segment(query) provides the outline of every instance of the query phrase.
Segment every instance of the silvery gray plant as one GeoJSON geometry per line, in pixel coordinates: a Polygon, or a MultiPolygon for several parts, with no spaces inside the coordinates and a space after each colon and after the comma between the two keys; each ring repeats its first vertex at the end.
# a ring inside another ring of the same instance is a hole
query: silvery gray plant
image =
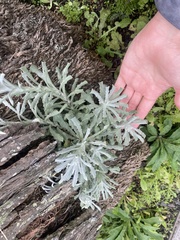
{"type": "MultiPolygon", "coordinates": [[[[114,86],[110,87],[102,83],[99,83],[99,91],[93,90],[84,90],[84,86],[88,83],[86,81],[80,82],[68,74],[69,63],[62,71],[56,68],[57,77],[56,84],[51,81],[46,65],[43,61],[41,71],[36,66],[32,65],[29,70],[25,67],[21,67],[22,76],[26,83],[25,85],[19,82],[15,85],[6,80],[4,74],[0,74],[0,103],[12,110],[17,116],[20,121],[16,122],[0,118],[0,130],[2,134],[5,127],[19,123],[28,124],[33,122],[37,122],[46,129],[47,134],[53,136],[58,145],[55,172],[60,174],[56,180],[60,184],[70,180],[74,189],[78,191],[78,196],[82,208],[90,208],[98,207],[97,203],[100,199],[104,200],[112,196],[112,190],[116,184],[113,180],[108,177],[108,172],[119,173],[120,169],[117,167],[110,167],[105,163],[108,161],[114,161],[116,157],[115,152],[123,150],[123,146],[128,146],[132,138],[143,142],[145,135],[141,130],[134,127],[134,124],[145,124],[147,121],[136,118],[134,111],[130,112],[127,111],[128,105],[122,101],[126,96],[122,94],[122,90],[117,91],[114,86]],[[26,109],[30,109],[33,114],[34,118],[25,117],[26,109]],[[21,96],[22,101],[13,101],[17,96],[21,96]]],[[[54,185],[54,181],[52,181],[52,186],[54,185]]],[[[49,188],[43,187],[47,190],[49,188]]]]}

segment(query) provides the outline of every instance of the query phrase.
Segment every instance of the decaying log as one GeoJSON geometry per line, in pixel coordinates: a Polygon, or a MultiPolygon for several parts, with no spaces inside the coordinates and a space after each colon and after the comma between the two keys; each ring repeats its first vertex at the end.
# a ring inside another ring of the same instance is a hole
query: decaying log
{"type": "MultiPolygon", "coordinates": [[[[56,142],[46,136],[44,130],[34,123],[33,125],[25,126],[17,125],[6,130],[6,135],[0,135],[0,239],[5,239],[12,240],[16,239],[27,240],[34,239],[38,240],[42,239],[53,240],[58,239],[65,240],[69,240],[73,239],[78,240],[94,240],[97,234],[103,215],[107,209],[116,205],[126,189],[131,182],[134,173],[146,158],[148,154],[148,149],[147,145],[136,142],[122,151],[114,164],[121,168],[120,174],[110,176],[119,184],[114,191],[114,198],[106,201],[101,201],[99,205],[102,211],[87,209],[89,210],[82,210],[78,200],[74,198],[77,194],[71,187],[71,183],[68,182],[60,186],[56,186],[47,194],[42,188],[43,184],[48,184],[48,178],[55,166],[56,153],[55,155],[56,142]]],[[[103,65],[97,56],[82,48],[83,34],[81,27],[68,24],[59,16],[49,11],[21,3],[17,0],[0,0],[0,72],[5,73],[7,79],[13,82],[22,81],[19,69],[22,65],[30,66],[32,63],[40,67],[42,61],[45,61],[50,71],[53,81],[57,81],[53,70],[58,66],[62,69],[69,61],[71,64],[69,71],[70,74],[83,80],[87,80],[90,88],[97,87],[98,82],[103,81],[109,85],[114,82],[111,71],[103,65]]],[[[7,110],[0,106],[0,115],[3,119],[12,117],[7,110]]]]}
{"type": "MultiPolygon", "coordinates": [[[[65,22],[63,18],[51,11],[50,11],[30,5],[21,3],[17,0],[0,0],[0,22],[1,26],[0,31],[0,73],[5,73],[5,78],[14,83],[23,82],[20,69],[23,65],[28,68],[33,64],[40,68],[42,62],[45,62],[48,68],[52,80],[56,83],[56,74],[55,70],[57,66],[62,70],[70,62],[69,74],[81,81],[85,80],[89,83],[86,88],[97,88],[98,82],[102,81],[111,86],[114,82],[112,73],[99,59],[95,53],[89,51],[82,47],[84,35],[82,28],[78,25],[71,25],[65,22]]],[[[11,112],[0,108],[0,115],[4,118],[12,118],[11,112]]]]}
{"type": "MultiPolygon", "coordinates": [[[[0,71],[5,74],[7,79],[16,82],[22,78],[19,69],[23,66],[28,66],[34,64],[41,68],[41,61],[45,61],[48,67],[53,73],[57,66],[61,69],[65,67],[69,61],[71,65],[68,72],[73,76],[78,78],[81,80],[86,80],[90,82],[91,86],[96,85],[98,81],[103,81],[109,84],[113,82],[112,73],[108,68],[104,66],[95,53],[89,51],[82,47],[85,34],[80,26],[80,25],[67,24],[63,18],[51,11],[46,10],[30,5],[19,3],[19,0],[4,0],[4,4],[0,2],[0,21],[1,25],[0,32],[0,71]]],[[[55,79],[55,75],[51,77],[55,79]]]]}
{"type": "MultiPolygon", "coordinates": [[[[114,191],[114,198],[106,201],[102,201],[98,204],[101,208],[101,213],[97,210],[81,210],[79,201],[74,199],[76,193],[71,187],[70,181],[61,186],[58,185],[47,194],[42,190],[42,186],[48,182],[47,178],[55,166],[55,150],[56,142],[50,140],[45,137],[44,132],[36,125],[26,127],[14,129],[1,136],[0,145],[0,151],[3,157],[0,162],[0,184],[1,188],[0,201],[0,225],[3,232],[9,240],[20,239],[24,240],[37,239],[65,239],[63,240],[79,239],[83,240],[88,239],[94,240],[98,232],[98,229],[101,224],[101,219],[106,210],[116,205],[126,189],[132,181],[132,178],[135,170],[138,169],[143,160],[147,157],[148,151],[147,145],[136,142],[131,144],[131,146],[124,150],[113,164],[120,166],[121,170],[119,175],[110,176],[118,183],[118,187],[114,191]]],[[[0,239],[4,239],[1,234],[0,239]]]]}
{"type": "Polygon", "coordinates": [[[146,159],[149,153],[148,145],[144,144],[143,145],[138,142],[132,144],[122,152],[114,163],[116,166],[120,166],[121,170],[120,175],[110,176],[118,183],[118,187],[113,191],[113,198],[106,201],[102,201],[98,204],[101,208],[101,212],[97,211],[88,210],[82,213],[80,216],[64,226],[60,227],[56,232],[45,238],[47,240],[87,240],[95,240],[97,235],[98,235],[98,231],[102,223],[102,218],[107,209],[110,209],[119,203],[120,198],[122,197],[125,191],[132,181],[133,176],[135,172],[140,166],[142,162],[146,159]]]}

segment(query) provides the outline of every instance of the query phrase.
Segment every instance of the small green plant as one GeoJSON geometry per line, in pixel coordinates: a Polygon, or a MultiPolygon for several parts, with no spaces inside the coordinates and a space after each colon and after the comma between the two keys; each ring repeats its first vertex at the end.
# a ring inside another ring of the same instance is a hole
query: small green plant
{"type": "Polygon", "coordinates": [[[137,176],[139,179],[141,188],[143,192],[143,197],[141,197],[142,207],[147,205],[151,206],[153,205],[157,205],[157,203],[166,203],[166,204],[170,202],[176,197],[178,192],[180,189],[180,179],[179,172],[172,169],[170,164],[171,163],[167,162],[162,164],[160,168],[159,168],[155,171],[152,170],[151,166],[148,166],[144,169],[138,170],[137,172],[137,176]]]}
{"type": "Polygon", "coordinates": [[[143,28],[155,12],[155,7],[153,7],[153,0],[135,0],[131,1],[123,0],[117,0],[109,4],[108,1],[104,1],[104,7],[101,6],[99,11],[96,10],[100,5],[98,1],[93,3],[93,9],[89,1],[81,1],[76,0],[72,1],[67,1],[64,5],[60,7],[60,12],[66,17],[67,21],[71,22],[76,23],[81,21],[85,27],[86,35],[87,36],[84,42],[84,46],[91,49],[95,50],[107,66],[112,67],[112,58],[122,58],[124,53],[127,46],[124,42],[123,36],[127,34],[124,33],[124,29],[130,30],[131,34],[128,38],[129,40],[135,37],[139,31],[143,28]],[[137,10],[141,14],[137,16],[137,10]]]}
{"type": "Polygon", "coordinates": [[[115,0],[113,5],[111,7],[113,13],[116,14],[120,14],[118,15],[122,18],[125,16],[131,16],[133,17],[135,15],[145,15],[149,17],[153,17],[152,16],[155,10],[154,1],[152,0],[129,0],[131,1],[123,0],[115,0]]]}
{"type": "MultiPolygon", "coordinates": [[[[179,148],[180,140],[179,142],[180,130],[180,114],[177,108],[174,103],[174,96],[175,94],[173,89],[170,89],[161,96],[157,100],[155,105],[150,112],[147,117],[149,123],[143,130],[147,137],[147,141],[149,142],[150,146],[151,154],[148,158],[147,166],[151,167],[153,171],[158,171],[164,163],[169,162],[170,166],[176,171],[179,171],[180,167],[180,153],[179,148]]],[[[174,173],[172,173],[172,179],[174,173]]]]}
{"type": "Polygon", "coordinates": [[[179,137],[180,135],[180,131],[179,124],[173,125],[171,120],[170,119],[166,119],[163,124],[164,125],[160,124],[158,129],[156,126],[148,125],[144,132],[146,133],[148,142],[152,143],[150,147],[151,151],[151,154],[149,158],[148,157],[149,161],[147,165],[147,166],[151,166],[153,171],[157,170],[161,165],[163,162],[168,161],[170,162],[173,169],[178,170],[180,165],[180,141],[179,137]]]}
{"type": "MultiPolygon", "coordinates": [[[[99,85],[99,92],[95,90],[88,91],[84,91],[83,87],[86,83],[85,81],[78,83],[78,79],[73,79],[72,75],[68,75],[68,71],[69,63],[61,72],[58,68],[56,69],[57,75],[56,86],[51,80],[45,63],[42,63],[42,72],[36,66],[32,65],[30,71],[25,67],[21,68],[22,72],[22,76],[28,86],[24,86],[20,83],[17,85],[12,84],[4,78],[3,74],[0,75],[0,94],[3,94],[0,98],[0,103],[12,110],[17,116],[21,123],[26,124],[37,122],[45,128],[48,135],[52,135],[58,144],[55,173],[60,173],[59,184],[72,179],[72,185],[75,190],[79,189],[78,196],[81,202],[81,206],[87,208],[96,206],[95,202],[98,202],[101,198],[105,199],[112,195],[111,190],[115,184],[108,176],[108,172],[120,173],[118,167],[112,168],[106,165],[106,161],[113,161],[116,157],[113,151],[121,151],[123,147],[129,145],[132,136],[136,140],[140,140],[143,142],[145,135],[141,130],[133,127],[133,123],[144,124],[146,121],[138,119],[133,112],[127,112],[128,106],[121,101],[127,96],[121,94],[122,90],[116,91],[113,85],[111,89],[101,82],[99,85]],[[28,118],[25,114],[27,107],[33,113],[34,118],[28,118]],[[22,102],[15,102],[12,98],[22,96],[22,102]]],[[[10,125],[18,123],[5,120],[0,118],[0,131],[10,125]]]]}
{"type": "MultiPolygon", "coordinates": [[[[101,229],[99,238],[97,236],[97,240],[136,240],[134,239],[143,240],[155,240],[155,239],[159,240],[163,240],[163,235],[159,234],[157,231],[162,224],[162,220],[158,217],[149,217],[144,218],[143,213],[143,212],[138,214],[131,211],[129,207],[131,207],[129,205],[125,206],[126,205],[121,205],[114,208],[114,209],[107,212],[106,213],[103,219],[103,221],[104,227],[101,229]]],[[[150,214],[152,214],[148,211],[145,211],[150,214]]]]}
{"type": "Polygon", "coordinates": [[[178,170],[180,165],[179,156],[180,158],[179,145],[180,143],[178,137],[180,133],[179,129],[180,123],[180,113],[174,103],[174,96],[175,94],[173,89],[171,88],[158,98],[155,105],[150,112],[147,117],[149,124],[144,128],[144,132],[145,132],[147,136],[147,140],[150,144],[151,154],[148,159],[149,161],[148,166],[151,166],[153,170],[157,170],[163,162],[169,161],[174,170],[175,169],[178,170]]]}
{"type": "Polygon", "coordinates": [[[106,9],[102,9],[99,16],[94,12],[85,11],[84,16],[86,20],[86,26],[90,29],[86,31],[90,37],[90,38],[86,39],[85,42],[85,47],[90,48],[95,44],[96,44],[96,51],[105,63],[110,67],[112,64],[111,62],[107,60],[107,56],[113,57],[116,56],[122,57],[122,55],[121,51],[124,47],[124,44],[122,40],[122,35],[118,32],[118,28],[124,28],[128,26],[130,22],[130,18],[125,18],[119,22],[115,22],[113,27],[109,26],[107,20],[111,13],[110,10],[106,9]]]}
{"type": "Polygon", "coordinates": [[[150,112],[147,117],[147,119],[151,125],[156,125],[159,129],[163,128],[164,121],[167,119],[171,120],[174,126],[174,124],[176,124],[180,123],[180,113],[179,109],[175,106],[174,100],[175,92],[173,88],[171,88],[168,90],[158,98],[155,105],[150,112]]]}
{"type": "Polygon", "coordinates": [[[100,230],[99,237],[98,235],[97,240],[134,240],[132,239],[153,240],[157,239],[161,240],[165,238],[163,235],[159,233],[161,228],[165,228],[164,233],[169,229],[167,228],[172,226],[166,223],[166,217],[168,210],[166,207],[166,204],[170,203],[177,195],[180,189],[180,179],[179,172],[173,170],[168,162],[166,162],[156,171],[152,171],[151,167],[141,168],[137,173],[133,182],[120,201],[119,205],[114,208],[106,213],[103,219],[103,224],[100,230]]]}
{"type": "Polygon", "coordinates": [[[127,46],[124,41],[124,29],[131,30],[126,32],[132,32],[131,36],[128,36],[129,40],[135,37],[139,31],[143,28],[155,12],[155,8],[153,8],[153,1],[149,0],[134,0],[130,1],[124,0],[117,0],[112,3],[101,9],[98,13],[86,11],[84,15],[86,21],[86,25],[88,28],[87,32],[90,37],[85,40],[85,47],[91,48],[95,48],[97,52],[102,59],[104,63],[110,67],[112,66],[112,59],[115,57],[122,58],[123,55],[127,46]],[[137,17],[137,11],[140,13],[137,17]],[[152,12],[147,9],[152,9],[152,12]]]}
{"type": "Polygon", "coordinates": [[[69,0],[64,4],[66,5],[61,6],[59,9],[59,10],[66,18],[68,22],[77,23],[81,21],[81,18],[83,14],[88,8],[86,5],[82,5],[78,0],[71,1],[69,0]]]}

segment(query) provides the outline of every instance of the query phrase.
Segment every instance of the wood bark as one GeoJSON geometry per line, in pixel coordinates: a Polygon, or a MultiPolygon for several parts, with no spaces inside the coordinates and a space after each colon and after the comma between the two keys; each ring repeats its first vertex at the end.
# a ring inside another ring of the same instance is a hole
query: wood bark
{"type": "MultiPolygon", "coordinates": [[[[101,212],[97,210],[81,210],[79,201],[74,198],[77,193],[71,187],[71,182],[68,182],[61,186],[57,185],[47,194],[41,187],[48,182],[48,177],[55,166],[55,160],[56,156],[55,151],[56,142],[52,141],[46,137],[42,129],[35,125],[23,127],[19,126],[7,129],[5,135],[1,135],[0,142],[0,151],[1,155],[0,166],[0,186],[1,190],[0,199],[0,228],[6,237],[10,240],[19,239],[23,240],[38,239],[58,239],[69,240],[74,239],[89,240],[93,240],[97,237],[98,230],[102,222],[102,217],[106,210],[116,205],[131,182],[134,173],[145,159],[148,153],[147,145],[136,142],[133,143],[121,153],[115,162],[112,164],[120,166],[121,170],[120,174],[110,176],[119,184],[114,191],[114,197],[105,201],[100,201],[101,212]]],[[[3,234],[0,234],[0,239],[4,239],[3,234]]]]}

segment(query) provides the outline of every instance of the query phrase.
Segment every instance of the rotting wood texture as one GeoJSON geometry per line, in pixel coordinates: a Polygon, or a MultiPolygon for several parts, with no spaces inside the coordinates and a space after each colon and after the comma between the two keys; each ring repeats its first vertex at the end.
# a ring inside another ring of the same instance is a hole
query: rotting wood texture
{"type": "MultiPolygon", "coordinates": [[[[102,216],[107,209],[116,205],[126,189],[132,181],[134,171],[137,170],[142,162],[146,157],[148,153],[148,149],[146,144],[142,144],[138,142],[134,143],[123,151],[113,165],[117,165],[121,167],[121,173],[118,175],[110,176],[119,184],[114,191],[114,198],[100,202],[101,212],[97,210],[81,210],[78,200],[73,199],[76,194],[71,187],[70,181],[61,186],[57,186],[47,194],[42,189],[42,185],[48,182],[47,177],[51,172],[55,165],[55,151],[56,142],[48,140],[45,136],[43,131],[36,125],[23,127],[17,126],[16,132],[14,128],[6,131],[6,135],[1,135],[0,144],[1,162],[0,171],[0,184],[1,188],[0,201],[0,227],[7,238],[11,240],[18,239],[24,240],[37,239],[58,239],[69,240],[73,239],[90,240],[94,240],[97,234],[101,221],[102,216]]],[[[5,238],[0,233],[0,240],[5,238]]]]}

